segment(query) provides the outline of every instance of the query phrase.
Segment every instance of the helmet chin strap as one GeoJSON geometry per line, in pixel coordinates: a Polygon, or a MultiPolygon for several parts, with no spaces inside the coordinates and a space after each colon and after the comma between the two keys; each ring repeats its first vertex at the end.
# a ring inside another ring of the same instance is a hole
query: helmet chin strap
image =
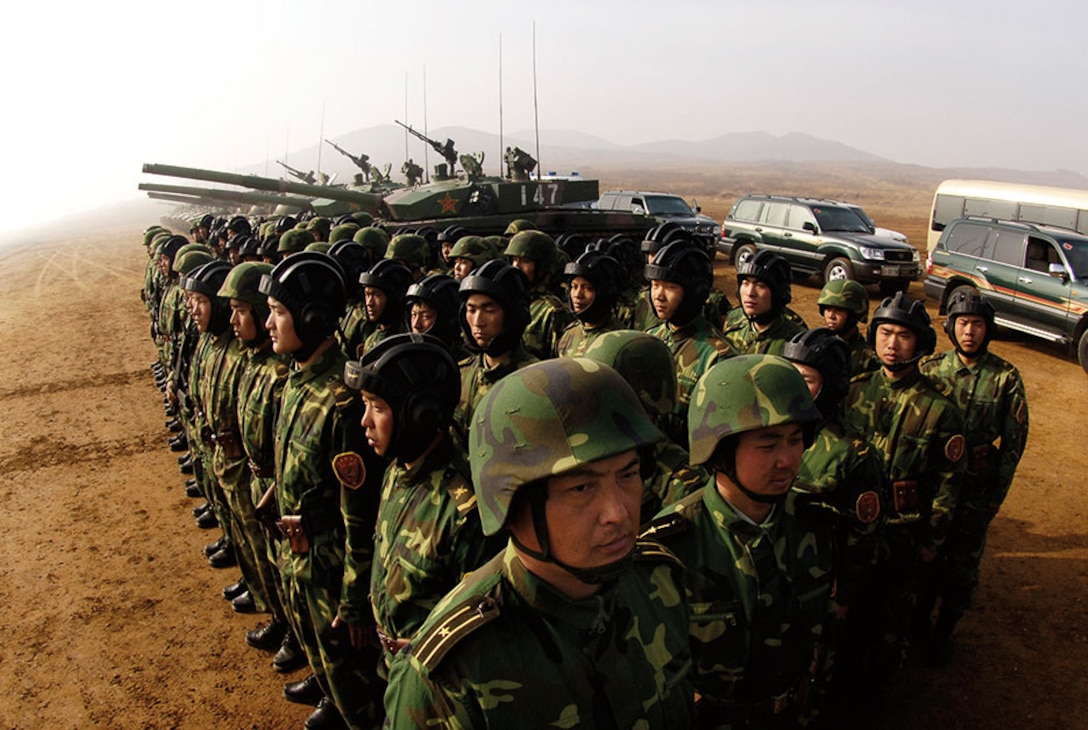
{"type": "Polygon", "coordinates": [[[723,456],[715,465],[715,469],[725,474],[738,489],[748,498],[760,504],[778,505],[784,502],[788,495],[788,490],[782,494],[768,495],[755,492],[743,484],[737,475],[734,460],[735,451],[731,451],[728,456],[723,456]]]}
{"type": "Polygon", "coordinates": [[[758,315],[750,316],[749,320],[759,325],[767,325],[773,322],[776,317],[778,316],[779,312],[776,308],[772,307],[771,309],[758,315]]]}

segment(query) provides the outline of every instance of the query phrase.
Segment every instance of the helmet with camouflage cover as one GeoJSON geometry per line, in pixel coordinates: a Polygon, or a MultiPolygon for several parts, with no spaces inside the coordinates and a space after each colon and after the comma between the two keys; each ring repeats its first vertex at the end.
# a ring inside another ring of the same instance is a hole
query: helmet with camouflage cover
{"type": "Polygon", "coordinates": [[[180,277],[185,277],[192,271],[199,266],[217,260],[213,253],[198,244],[194,244],[189,246],[184,246],[175,257],[172,266],[172,270],[176,272],[180,277]]]}
{"type": "Polygon", "coordinates": [[[146,229],[143,234],[142,242],[145,247],[150,247],[154,239],[160,234],[164,233],[169,234],[168,230],[162,226],[158,225],[154,225],[146,229]]]}
{"type": "Polygon", "coordinates": [[[451,262],[460,258],[467,259],[473,263],[473,269],[478,268],[488,261],[498,258],[494,248],[483,238],[473,235],[466,235],[457,240],[450,251],[448,258],[451,262]]]}
{"type": "Polygon", "coordinates": [[[578,276],[588,281],[594,289],[594,299],[587,308],[573,314],[583,323],[598,324],[605,322],[609,317],[619,297],[624,278],[624,273],[618,261],[606,254],[596,251],[585,251],[577,260],[567,264],[564,269],[564,276],[567,281],[571,281],[578,276]]]}
{"type": "Polygon", "coordinates": [[[252,307],[253,315],[257,328],[257,341],[263,341],[267,336],[265,325],[269,315],[269,309],[266,296],[259,291],[260,282],[263,276],[271,273],[273,266],[267,263],[259,262],[242,262],[232,268],[224,280],[218,292],[217,296],[236,299],[249,303],[252,307]]]}
{"type": "Polygon", "coordinates": [[[710,462],[721,443],[744,432],[790,423],[805,424],[805,446],[811,445],[814,425],[821,416],[800,373],[786,360],[775,355],[755,354],[733,357],[715,364],[698,381],[689,406],[688,422],[691,464],[704,464],[710,462]]]}
{"type": "Polygon", "coordinates": [[[307,228],[314,237],[315,240],[322,241],[327,241],[332,225],[329,218],[321,216],[315,216],[306,224],[307,228]]]}
{"type": "Polygon", "coordinates": [[[505,230],[503,235],[506,237],[510,237],[522,231],[534,230],[538,230],[536,224],[529,220],[525,219],[515,219],[509,223],[505,230]]]}
{"type": "Polygon", "coordinates": [[[297,228],[293,228],[282,233],[277,248],[277,253],[284,254],[296,253],[304,250],[310,244],[314,242],[313,236],[308,230],[297,228]]]}
{"type": "Polygon", "coordinates": [[[512,236],[503,253],[509,259],[516,257],[533,261],[536,267],[536,274],[532,283],[535,285],[541,283],[547,275],[555,273],[558,259],[558,249],[553,238],[544,232],[536,230],[523,230],[512,236]]]}
{"type": "Polygon", "coordinates": [[[934,351],[936,344],[936,334],[932,327],[930,318],[925,309],[924,302],[920,300],[912,300],[905,296],[903,292],[898,292],[892,297],[885,298],[873,314],[867,333],[867,343],[875,348],[877,330],[881,324],[893,324],[909,328],[916,335],[916,344],[913,356],[909,359],[897,361],[891,365],[883,364],[886,368],[894,372],[907,369],[934,351]]]}
{"type": "Polygon", "coordinates": [[[852,314],[854,323],[860,322],[865,323],[868,319],[869,301],[867,292],[864,286],[855,280],[845,279],[829,280],[822,288],[817,302],[821,316],[827,306],[843,309],[852,314]]]}
{"type": "Polygon", "coordinates": [[[425,238],[417,234],[398,234],[389,242],[384,258],[398,261],[402,263],[414,272],[420,272],[426,270],[430,265],[430,246],[425,238]]]}
{"type": "Polygon", "coordinates": [[[331,229],[328,240],[330,244],[334,244],[340,241],[345,240],[350,241],[359,229],[358,224],[351,222],[349,223],[342,223],[331,229]]]}
{"type": "Polygon", "coordinates": [[[219,291],[231,267],[228,263],[216,260],[201,265],[190,271],[183,281],[182,286],[184,290],[205,296],[211,304],[211,316],[207,331],[214,335],[222,334],[229,326],[231,312],[228,299],[219,295],[219,291]]]}
{"type": "Polygon", "coordinates": [[[385,230],[377,227],[370,226],[360,229],[355,233],[352,240],[356,243],[364,247],[369,253],[371,265],[384,257],[389,243],[389,237],[385,230]]]}
{"type": "Polygon", "coordinates": [[[331,244],[326,241],[314,241],[306,246],[305,251],[318,252],[327,254],[331,246],[331,244]]]}
{"type": "Polygon", "coordinates": [[[677,397],[676,366],[668,347],[663,341],[647,333],[634,330],[616,330],[601,334],[592,341],[584,353],[584,357],[600,362],[613,368],[631,385],[647,413],[657,423],[674,411],[677,397]]]}
{"type": "Polygon", "coordinates": [[[713,271],[711,262],[706,253],[692,244],[682,241],[675,241],[666,245],[655,254],[651,264],[645,265],[645,277],[651,281],[658,280],[670,282],[682,286],[684,290],[683,298],[668,323],[682,327],[692,322],[701,314],[708,297],[713,281],[713,271]]]}
{"type": "Polygon", "coordinates": [[[797,332],[784,344],[782,356],[789,361],[814,368],[819,372],[822,382],[821,388],[814,397],[815,403],[822,414],[832,415],[848,392],[850,376],[850,356],[849,345],[831,329],[823,327],[797,332]]]}
{"type": "MultiPolygon", "coordinates": [[[[634,391],[618,373],[601,363],[583,358],[557,358],[536,363],[511,373],[495,384],[477,405],[469,430],[469,456],[484,534],[493,535],[501,530],[511,511],[512,502],[519,491],[591,463],[655,444],[664,437],[644,412],[634,391]]],[[[548,548],[547,534],[541,535],[540,521],[534,516],[539,542],[546,557],[548,548]]]]}
{"type": "Polygon", "coordinates": [[[360,227],[368,227],[373,225],[374,219],[373,215],[364,211],[357,211],[350,215],[358,225],[360,227]]]}
{"type": "Polygon", "coordinates": [[[982,342],[978,350],[970,354],[975,355],[986,351],[995,329],[995,312],[993,306],[973,289],[962,287],[953,292],[948,302],[947,315],[943,328],[956,350],[962,354],[966,354],[955,335],[955,319],[960,316],[969,315],[981,317],[985,323],[985,329],[982,342]]]}

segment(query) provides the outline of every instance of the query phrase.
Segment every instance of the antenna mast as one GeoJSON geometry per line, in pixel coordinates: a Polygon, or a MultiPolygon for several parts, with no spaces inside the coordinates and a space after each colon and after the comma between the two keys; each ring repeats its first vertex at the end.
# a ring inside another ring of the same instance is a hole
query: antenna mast
{"type": "Polygon", "coordinates": [[[320,126],[320,132],[317,147],[318,154],[317,161],[317,173],[318,181],[320,182],[322,178],[321,166],[322,154],[322,141],[324,137],[324,126],[325,118],[326,100],[323,98],[320,126]]]}
{"type": "Polygon", "coordinates": [[[543,167],[541,160],[539,137],[539,119],[537,95],[536,49],[535,19],[532,25],[532,56],[534,110],[534,121],[536,142],[537,174],[537,179],[540,180],[540,172],[543,167]]]}
{"type": "MultiPolygon", "coordinates": [[[[423,63],[423,113],[424,135],[429,137],[429,131],[427,117],[426,84],[426,65],[423,63]]],[[[424,145],[424,163],[425,183],[429,183],[429,145],[424,145]]]]}
{"type": "MultiPolygon", "coordinates": [[[[408,114],[408,72],[406,71],[405,76],[404,99],[404,117],[406,121],[409,119],[408,114]]],[[[410,159],[409,154],[409,141],[407,127],[404,132],[405,150],[405,163],[410,159]]]]}
{"type": "Polygon", "coordinates": [[[503,99],[502,76],[502,35],[500,32],[499,37],[498,79],[499,105],[499,141],[500,149],[498,158],[500,171],[499,176],[504,178],[503,163],[505,156],[503,115],[503,99]]]}

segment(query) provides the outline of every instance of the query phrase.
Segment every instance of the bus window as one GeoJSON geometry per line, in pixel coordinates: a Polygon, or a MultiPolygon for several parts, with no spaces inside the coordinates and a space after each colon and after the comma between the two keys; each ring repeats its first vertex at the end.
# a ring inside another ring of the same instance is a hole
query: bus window
{"type": "Polygon", "coordinates": [[[1018,204],[1014,201],[1001,201],[989,199],[966,198],[964,212],[965,216],[976,216],[1001,220],[1018,221],[1017,212],[1018,204]]]}
{"type": "Polygon", "coordinates": [[[964,198],[960,196],[937,194],[932,219],[931,229],[934,231],[943,231],[947,224],[955,219],[963,217],[964,198]]]}
{"type": "Polygon", "coordinates": [[[1020,221],[1059,227],[1071,230],[1076,228],[1077,215],[1078,211],[1074,209],[1062,207],[1031,204],[1023,203],[1020,207],[1020,221]]]}

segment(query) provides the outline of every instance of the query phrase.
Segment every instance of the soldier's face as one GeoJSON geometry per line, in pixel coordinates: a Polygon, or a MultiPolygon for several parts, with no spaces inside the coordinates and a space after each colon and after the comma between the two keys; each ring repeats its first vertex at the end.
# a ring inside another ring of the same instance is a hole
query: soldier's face
{"type": "Polygon", "coordinates": [[[596,296],[595,289],[591,282],[585,278],[580,276],[576,276],[571,279],[569,289],[569,293],[572,310],[576,313],[581,313],[591,306],[596,296]]]}
{"type": "Polygon", "coordinates": [[[735,457],[735,467],[738,480],[749,490],[762,495],[773,496],[785,494],[790,488],[799,470],[804,449],[802,426],[798,424],[782,424],[739,434],[735,457]]]}
{"type": "Polygon", "coordinates": [[[651,302],[659,319],[666,321],[672,318],[675,314],[683,300],[684,290],[682,286],[673,282],[658,280],[651,280],[651,302]]]}
{"type": "Polygon", "coordinates": [[[198,329],[202,333],[207,332],[209,327],[212,314],[212,304],[208,297],[199,293],[194,292],[191,294],[192,308],[192,315],[198,329]]]}
{"type": "Polygon", "coordinates": [[[801,363],[793,362],[794,367],[801,373],[812,397],[816,398],[822,388],[823,380],[821,373],[817,368],[801,363]]]}
{"type": "Polygon", "coordinates": [[[412,304],[410,318],[410,330],[412,333],[423,334],[428,332],[433,328],[437,318],[437,311],[430,304],[423,302],[416,302],[412,304]]]}
{"type": "Polygon", "coordinates": [[[466,299],[465,316],[472,337],[478,347],[485,348],[489,346],[491,342],[503,332],[504,326],[504,310],[499,302],[483,294],[473,293],[466,299]]]}
{"type": "Polygon", "coordinates": [[[248,302],[234,298],[230,299],[231,314],[230,323],[236,337],[244,341],[250,341],[256,339],[258,333],[252,305],[248,302]]]}
{"type": "Polygon", "coordinates": [[[440,253],[442,260],[448,262],[449,258],[449,254],[453,247],[453,241],[443,241],[440,246],[440,253]]]}
{"type": "Polygon", "coordinates": [[[843,308],[826,305],[822,307],[822,315],[824,320],[825,326],[835,332],[839,332],[845,329],[848,325],[850,312],[843,308]]]}
{"type": "Polygon", "coordinates": [[[385,293],[380,289],[372,287],[365,287],[364,292],[364,302],[368,321],[374,322],[380,319],[386,307],[387,298],[385,293]]]}
{"type": "Polygon", "coordinates": [[[749,277],[742,280],[739,289],[742,308],[746,316],[753,317],[770,311],[772,304],[772,295],[771,290],[763,281],[749,277]]]}
{"type": "Polygon", "coordinates": [[[901,325],[889,323],[879,323],[874,338],[876,354],[884,366],[892,366],[899,362],[911,359],[914,355],[917,343],[916,334],[910,329],[901,325]]]}
{"type": "Polygon", "coordinates": [[[474,267],[474,262],[470,259],[461,257],[457,257],[454,261],[452,272],[454,279],[460,281],[470,274],[474,267]]]}
{"type": "Polygon", "coordinates": [[[392,441],[394,426],[394,417],[392,409],[385,400],[376,395],[364,390],[362,396],[365,407],[362,423],[368,443],[378,455],[383,456],[387,453],[392,441]]]}
{"type": "Polygon", "coordinates": [[[273,350],[278,354],[289,354],[298,350],[302,347],[303,343],[296,333],[293,322],[293,318],[289,310],[281,303],[272,297],[268,297],[268,304],[270,308],[270,313],[266,323],[266,328],[269,332],[273,345],[273,350]]]}
{"type": "Polygon", "coordinates": [[[517,256],[513,256],[511,259],[511,264],[523,272],[531,283],[535,283],[535,261],[527,258],[517,256]]]}
{"type": "Polygon", "coordinates": [[[975,315],[960,315],[954,319],[954,332],[955,338],[961,349],[969,355],[978,352],[984,342],[986,331],[986,322],[983,317],[975,315]]]}

